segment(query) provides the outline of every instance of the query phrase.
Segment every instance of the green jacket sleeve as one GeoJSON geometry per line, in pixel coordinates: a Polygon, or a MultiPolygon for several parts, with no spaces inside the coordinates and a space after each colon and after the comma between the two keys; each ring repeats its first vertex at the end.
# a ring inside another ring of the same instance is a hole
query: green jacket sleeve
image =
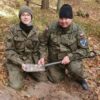
{"type": "Polygon", "coordinates": [[[24,63],[23,60],[21,60],[15,49],[13,37],[14,37],[13,32],[14,31],[10,30],[9,34],[7,34],[5,41],[5,56],[7,60],[8,61],[15,64],[20,65],[24,63]]]}
{"type": "Polygon", "coordinates": [[[48,53],[48,41],[49,37],[48,33],[49,35],[49,30],[45,30],[42,34],[41,32],[39,39],[40,43],[39,50],[40,54],[40,58],[45,58],[47,61],[48,53]]]}
{"type": "Polygon", "coordinates": [[[73,52],[68,54],[68,55],[70,59],[71,60],[75,60],[79,59],[84,58],[89,55],[89,52],[88,41],[86,37],[86,35],[83,30],[79,27],[77,25],[77,37],[76,35],[77,41],[77,50],[73,51],[73,52]]]}

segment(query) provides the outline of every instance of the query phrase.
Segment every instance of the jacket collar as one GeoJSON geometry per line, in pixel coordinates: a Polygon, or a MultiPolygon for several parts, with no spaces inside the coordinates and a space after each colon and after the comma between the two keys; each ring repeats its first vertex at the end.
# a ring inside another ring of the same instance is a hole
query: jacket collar
{"type": "Polygon", "coordinates": [[[19,23],[16,28],[16,31],[21,31],[21,33],[25,35],[27,37],[29,37],[35,33],[36,33],[35,28],[34,30],[34,25],[33,27],[31,31],[30,31],[28,35],[26,34],[28,33],[26,33],[21,29],[19,23]]]}

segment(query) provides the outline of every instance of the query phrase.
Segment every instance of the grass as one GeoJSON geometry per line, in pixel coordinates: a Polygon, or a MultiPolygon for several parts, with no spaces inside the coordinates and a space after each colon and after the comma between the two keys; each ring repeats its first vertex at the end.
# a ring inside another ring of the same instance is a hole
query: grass
{"type": "MultiPolygon", "coordinates": [[[[51,10],[47,11],[45,10],[41,10],[38,8],[34,10],[34,14],[33,23],[38,27],[40,31],[43,31],[46,26],[47,25],[48,25],[53,22],[53,21],[58,19],[58,16],[56,12],[51,10]]],[[[92,21],[89,19],[77,17],[75,15],[74,21],[79,24],[85,29],[86,33],[95,35],[100,36],[100,23],[97,22],[97,23],[93,21],[92,21]]],[[[18,16],[14,15],[15,16],[8,18],[10,19],[2,19],[2,21],[10,25],[14,24],[19,22],[19,20],[18,16]]]]}
{"type": "Polygon", "coordinates": [[[33,13],[38,12],[37,16],[35,13],[33,21],[34,22],[36,26],[38,26],[41,31],[45,29],[44,28],[52,22],[52,21],[58,19],[56,18],[57,16],[56,12],[52,12],[51,10],[45,11],[47,10],[42,10],[38,9],[34,11],[35,12],[33,13]]]}
{"type": "Polygon", "coordinates": [[[21,4],[25,1],[23,0],[17,0],[18,3],[21,4]]]}
{"type": "Polygon", "coordinates": [[[77,17],[75,17],[75,22],[76,22],[82,26],[85,30],[88,35],[92,35],[91,34],[95,36],[99,36],[100,38],[100,23],[93,21],[90,19],[85,18],[85,19],[77,17]]]}

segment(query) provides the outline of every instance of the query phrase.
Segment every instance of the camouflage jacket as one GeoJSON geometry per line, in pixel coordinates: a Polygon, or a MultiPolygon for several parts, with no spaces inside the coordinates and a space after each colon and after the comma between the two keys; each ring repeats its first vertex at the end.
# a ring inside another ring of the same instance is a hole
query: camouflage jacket
{"type": "Polygon", "coordinates": [[[69,27],[66,29],[62,29],[58,24],[58,22],[55,23],[53,23],[50,27],[49,25],[48,29],[43,32],[43,34],[41,34],[40,39],[40,46],[39,48],[41,57],[45,57],[47,59],[48,56],[49,58],[49,60],[52,61],[63,59],[64,56],[69,56],[70,60],[80,59],[80,57],[83,57],[87,55],[88,53],[88,42],[85,36],[86,36],[82,30],[78,25],[74,23],[69,27]]]}
{"type": "Polygon", "coordinates": [[[19,25],[15,25],[15,26],[11,28],[9,34],[7,34],[5,41],[5,50],[6,58],[8,63],[13,63],[19,65],[23,64],[24,63],[36,63],[38,59],[38,51],[39,41],[37,33],[34,27],[33,29],[32,29],[29,34],[25,33],[20,27],[19,25]]]}

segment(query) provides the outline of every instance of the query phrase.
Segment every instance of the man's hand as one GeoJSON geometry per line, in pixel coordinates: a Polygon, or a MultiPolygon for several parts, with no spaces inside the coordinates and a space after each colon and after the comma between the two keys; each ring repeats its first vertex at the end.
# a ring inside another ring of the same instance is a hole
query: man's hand
{"type": "Polygon", "coordinates": [[[62,61],[62,64],[66,64],[70,63],[70,60],[68,56],[65,56],[62,61]]]}
{"type": "Polygon", "coordinates": [[[45,60],[46,59],[42,58],[38,61],[38,64],[40,64],[44,65],[45,64],[45,60]]]}

